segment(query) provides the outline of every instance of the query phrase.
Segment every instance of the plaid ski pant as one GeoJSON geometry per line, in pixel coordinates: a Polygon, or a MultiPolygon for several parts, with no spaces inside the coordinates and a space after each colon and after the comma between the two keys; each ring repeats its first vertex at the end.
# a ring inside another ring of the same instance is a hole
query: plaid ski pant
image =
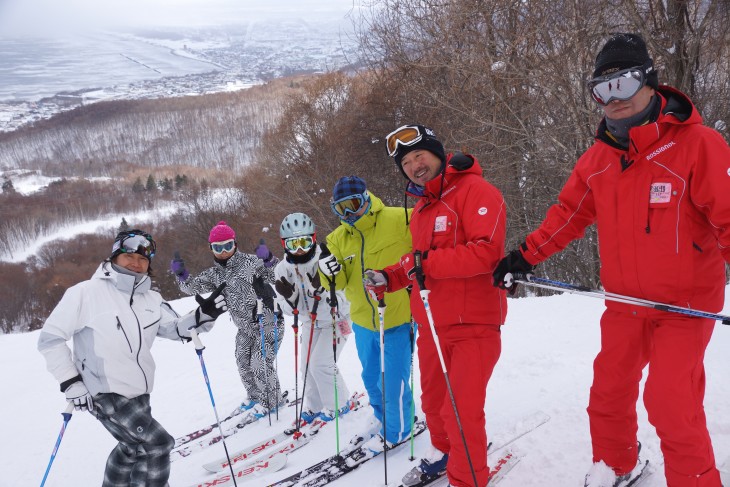
{"type": "Polygon", "coordinates": [[[170,453],[174,446],[174,439],[151,415],[150,396],[146,394],[131,399],[112,393],[103,393],[94,397],[94,409],[92,413],[119,443],[108,456],[102,487],[166,487],[170,472],[170,453]]]}

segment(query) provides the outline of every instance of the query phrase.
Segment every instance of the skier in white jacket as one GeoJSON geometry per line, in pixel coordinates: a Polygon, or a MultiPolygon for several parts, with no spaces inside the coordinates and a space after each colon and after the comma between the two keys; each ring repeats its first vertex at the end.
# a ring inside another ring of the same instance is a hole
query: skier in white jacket
{"type": "Polygon", "coordinates": [[[341,290],[336,292],[337,300],[333,324],[332,307],[330,301],[330,290],[326,283],[321,283],[318,268],[319,257],[322,251],[316,244],[315,225],[305,213],[292,213],[283,219],[280,229],[280,235],[286,258],[277,264],[275,269],[277,301],[283,313],[290,316],[297,314],[300,333],[299,363],[302,378],[307,374],[301,417],[305,422],[311,422],[318,417],[325,421],[335,419],[336,409],[341,416],[350,410],[349,391],[343,377],[336,368],[335,358],[339,356],[352,330],[349,318],[349,303],[341,290]],[[316,308],[316,319],[313,324],[312,315],[318,298],[322,298],[316,308]],[[335,400],[335,374],[337,391],[337,404],[335,400]],[[333,326],[336,344],[333,348],[333,326]]]}
{"type": "Polygon", "coordinates": [[[152,417],[149,398],[154,384],[155,363],[150,350],[157,336],[172,339],[189,340],[191,327],[196,327],[199,332],[209,330],[217,317],[228,309],[220,287],[205,299],[197,295],[196,299],[200,306],[193,312],[181,317],[164,301],[158,292],[151,290],[150,264],[157,245],[148,233],[135,229],[118,233],[113,245],[111,256],[99,266],[92,278],[69,288],[46,321],[39,336],[38,349],[45,357],[48,369],[59,382],[61,390],[77,410],[89,410],[119,442],[108,457],[102,487],[136,486],[166,487],[170,471],[170,452],[174,446],[174,438],[152,417]],[[66,342],[73,339],[73,354],[66,342]]]}

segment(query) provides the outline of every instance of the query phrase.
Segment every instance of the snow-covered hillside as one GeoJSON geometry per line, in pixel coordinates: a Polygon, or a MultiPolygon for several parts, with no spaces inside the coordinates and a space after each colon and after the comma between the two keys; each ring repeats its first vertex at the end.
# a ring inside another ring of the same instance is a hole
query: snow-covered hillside
{"type": "MultiPolygon", "coordinates": [[[[527,456],[504,478],[503,487],[580,487],[591,461],[590,442],[585,410],[592,376],[592,360],[599,347],[598,319],[604,306],[600,300],[563,294],[555,297],[511,300],[507,324],[503,329],[503,353],[489,385],[486,408],[488,434],[502,432],[538,409],[550,414],[551,421],[515,444],[527,456]]],[[[62,422],[60,413],[66,404],[35,346],[38,332],[0,337],[0,388],[3,400],[0,404],[2,438],[0,442],[0,487],[39,485],[62,422]]],[[[160,339],[153,349],[158,365],[155,388],[152,397],[154,415],[176,437],[215,420],[194,347],[160,339]]],[[[52,487],[101,485],[105,460],[115,441],[87,412],[73,415],[46,485],[52,487]]],[[[718,324],[706,357],[707,381],[706,411],[718,463],[730,456],[730,381],[726,380],[730,362],[730,327],[718,324]]],[[[225,314],[210,334],[201,336],[206,346],[204,357],[220,414],[225,415],[245,396],[236,371],[233,353],[234,327],[225,314]]],[[[335,428],[326,428],[309,445],[291,454],[285,469],[265,477],[258,477],[238,485],[261,486],[287,476],[335,452],[335,428]]],[[[224,454],[221,444],[172,463],[171,487],[183,487],[212,478],[200,465],[224,454]]],[[[236,449],[287,427],[294,418],[293,408],[288,408],[270,428],[265,420],[250,426],[228,440],[229,449],[236,449]]],[[[331,485],[335,486],[376,486],[384,484],[382,458],[376,458],[331,485]]],[[[642,455],[658,466],[661,460],[658,440],[642,406],[639,410],[642,455]]],[[[340,366],[351,390],[361,389],[360,368],[352,337],[343,354],[340,366]]],[[[286,388],[294,386],[292,330],[289,326],[278,361],[281,381],[286,388]]],[[[388,480],[391,485],[415,464],[408,461],[408,450],[388,454],[388,480]]],[[[368,414],[367,408],[343,417],[340,426],[342,444],[363,426],[368,414]]],[[[645,487],[666,486],[661,471],[647,480],[645,487]]],[[[427,438],[424,434],[415,441],[416,456],[426,448],[427,438]]],[[[174,303],[181,310],[193,308],[192,297],[174,303]]]]}

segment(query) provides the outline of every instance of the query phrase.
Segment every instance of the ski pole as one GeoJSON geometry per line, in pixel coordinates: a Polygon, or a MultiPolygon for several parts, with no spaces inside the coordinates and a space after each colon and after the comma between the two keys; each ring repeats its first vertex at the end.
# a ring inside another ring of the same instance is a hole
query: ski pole
{"type": "Polygon", "coordinates": [[[263,299],[258,297],[257,298],[257,315],[260,331],[261,352],[264,370],[265,392],[268,412],[269,426],[271,426],[271,411],[270,390],[268,378],[268,365],[266,361],[265,333],[263,311],[263,299]]]}
{"type": "Polygon", "coordinates": [[[416,277],[419,287],[419,291],[427,316],[442,369],[444,375],[445,381],[454,412],[457,425],[458,426],[475,487],[478,487],[478,483],[462,425],[453,392],[450,382],[446,365],[442,352],[428,298],[430,291],[426,288],[422,265],[422,255],[420,251],[414,251],[414,265],[416,277]]]}
{"type": "Polygon", "coordinates": [[[203,351],[205,348],[198,336],[197,330],[197,326],[193,326],[189,330],[191,334],[191,338],[194,342],[196,353],[198,356],[205,382],[208,390],[215,416],[225,453],[229,468],[231,472],[231,477],[235,486],[237,487],[236,477],[232,467],[232,463],[229,453],[216,406],[203,356],[203,351]]]}
{"type": "Polygon", "coordinates": [[[694,317],[710,319],[718,321],[725,325],[730,325],[730,316],[716,314],[694,309],[681,307],[634,297],[593,289],[586,287],[543,278],[536,277],[532,274],[516,273],[509,273],[505,275],[505,284],[508,288],[514,282],[516,282],[531,286],[593,297],[628,304],[655,309],[661,311],[676,313],[694,317]]]}
{"type": "Polygon", "coordinates": [[[293,306],[289,303],[292,309],[292,313],[294,318],[292,327],[294,334],[294,348],[295,358],[294,362],[295,372],[295,416],[296,432],[299,433],[299,421],[301,406],[299,403],[298,388],[298,347],[299,343],[298,334],[299,329],[298,322],[299,311],[297,307],[298,301],[298,297],[293,306]]]}
{"type": "MultiPolygon", "coordinates": [[[[332,341],[333,355],[334,377],[334,395],[335,413],[336,435],[336,451],[339,456],[340,451],[339,418],[339,405],[337,379],[338,372],[337,365],[337,341],[336,326],[338,302],[336,292],[335,278],[326,276],[330,287],[330,312],[332,320],[332,341]]],[[[320,246],[321,250],[320,258],[329,256],[331,253],[323,242],[320,246]]]]}
{"type": "Polygon", "coordinates": [[[415,324],[411,316],[410,331],[409,333],[410,337],[411,354],[410,365],[410,386],[412,395],[410,412],[411,420],[410,447],[410,455],[409,460],[411,461],[415,460],[414,451],[414,434],[415,412],[415,400],[413,399],[414,387],[414,359],[415,337],[415,324]]]}
{"type": "Polygon", "coordinates": [[[381,377],[382,391],[383,415],[383,427],[384,435],[383,439],[384,471],[384,484],[388,486],[387,465],[387,441],[386,437],[387,433],[386,416],[387,418],[386,399],[385,364],[384,337],[384,320],[386,305],[384,299],[380,299],[378,302],[378,311],[380,327],[379,329],[381,377]]]}
{"type": "Polygon", "coordinates": [[[72,411],[74,410],[74,406],[73,402],[69,402],[66,408],[62,414],[63,419],[63,423],[57,439],[44,475],[41,483],[40,487],[44,486],[53,463],[57,454],[59,448],[67,426],[72,417],[72,411]]]}
{"type": "MultiPolygon", "coordinates": [[[[274,335],[274,344],[275,366],[274,365],[277,381],[278,379],[278,353],[279,343],[278,330],[280,319],[283,324],[283,315],[280,306],[277,305],[277,311],[274,315],[275,322],[274,335]]],[[[276,412],[276,420],[279,421],[279,408],[277,405],[276,412]]]]}
{"type": "MultiPolygon", "coordinates": [[[[308,374],[314,330],[316,323],[317,315],[317,311],[321,297],[317,293],[313,297],[314,301],[310,313],[310,331],[305,370],[303,385],[302,400],[302,405],[300,410],[303,411],[308,374]]],[[[309,309],[308,301],[306,298],[306,291],[304,287],[304,282],[297,267],[296,272],[301,284],[303,298],[305,302],[305,306],[309,309]]],[[[299,431],[300,423],[300,419],[298,416],[297,421],[297,431],[299,431]]]]}

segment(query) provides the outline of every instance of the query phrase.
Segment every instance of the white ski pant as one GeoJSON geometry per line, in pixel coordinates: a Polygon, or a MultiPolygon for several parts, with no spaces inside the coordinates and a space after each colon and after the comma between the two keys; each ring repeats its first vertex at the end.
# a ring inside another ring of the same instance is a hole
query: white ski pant
{"type": "Polygon", "coordinates": [[[343,336],[337,326],[336,345],[336,352],[333,348],[333,342],[332,327],[314,328],[313,333],[311,323],[304,323],[300,331],[300,373],[303,378],[307,367],[307,355],[309,355],[309,363],[303,409],[316,412],[335,409],[335,374],[337,382],[338,409],[345,405],[350,396],[350,392],[343,378],[335,366],[335,354],[338,359],[347,339],[347,335],[343,336]],[[310,336],[312,336],[312,342],[311,351],[308,352],[310,336]]]}

